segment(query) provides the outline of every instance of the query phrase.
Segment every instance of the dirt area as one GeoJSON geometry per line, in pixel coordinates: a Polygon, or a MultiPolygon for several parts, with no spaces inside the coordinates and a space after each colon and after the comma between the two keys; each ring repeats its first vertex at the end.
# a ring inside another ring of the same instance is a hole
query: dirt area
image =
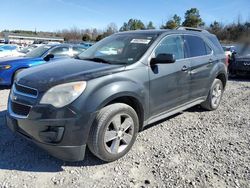
{"type": "Polygon", "coordinates": [[[211,112],[204,111],[197,107],[192,108],[184,112],[150,126],[140,133],[135,144],[130,152],[123,158],[117,161],[110,163],[103,163],[88,152],[84,161],[76,163],[65,163],[50,156],[45,152],[36,146],[17,135],[13,134],[7,127],[4,119],[6,111],[7,99],[9,90],[0,90],[0,187],[50,187],[157,187],[249,187],[250,183],[250,80],[231,80],[228,83],[221,105],[217,111],[211,112]]]}

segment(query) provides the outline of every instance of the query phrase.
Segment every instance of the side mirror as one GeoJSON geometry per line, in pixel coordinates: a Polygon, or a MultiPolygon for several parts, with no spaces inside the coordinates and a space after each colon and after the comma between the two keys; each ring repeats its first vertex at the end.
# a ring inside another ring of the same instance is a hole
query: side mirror
{"type": "Polygon", "coordinates": [[[176,60],[173,54],[158,54],[156,57],[151,59],[151,65],[160,64],[170,64],[175,62],[176,60]]]}
{"type": "Polygon", "coordinates": [[[52,54],[48,54],[48,55],[44,57],[44,61],[48,61],[53,58],[54,58],[54,55],[52,54]]]}

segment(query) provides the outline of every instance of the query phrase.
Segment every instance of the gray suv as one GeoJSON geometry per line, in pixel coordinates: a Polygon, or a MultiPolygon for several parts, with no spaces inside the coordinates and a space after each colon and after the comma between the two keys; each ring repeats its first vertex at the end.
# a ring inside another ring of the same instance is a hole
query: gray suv
{"type": "Polygon", "coordinates": [[[226,58],[223,50],[215,35],[211,34],[204,30],[189,28],[180,28],[175,30],[165,30],[135,31],[118,33],[104,39],[94,45],[74,59],[66,59],[28,69],[18,74],[10,94],[8,104],[7,123],[11,129],[45,149],[52,155],[65,161],[79,161],[84,159],[86,147],[95,155],[105,161],[114,161],[125,155],[131,148],[139,131],[149,124],[153,123],[196,105],[200,105],[207,110],[214,110],[218,108],[227,82],[227,75],[226,58]]]}

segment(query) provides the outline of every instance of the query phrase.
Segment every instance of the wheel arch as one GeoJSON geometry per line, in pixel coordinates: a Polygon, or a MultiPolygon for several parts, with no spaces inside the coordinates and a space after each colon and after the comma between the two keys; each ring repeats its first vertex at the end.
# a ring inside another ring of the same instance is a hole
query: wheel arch
{"type": "Polygon", "coordinates": [[[227,81],[227,75],[226,77],[225,73],[221,72],[217,74],[216,79],[222,80],[221,81],[223,85],[224,90],[225,89],[227,81]]]}
{"type": "Polygon", "coordinates": [[[139,99],[134,96],[128,95],[119,95],[111,98],[109,100],[102,104],[103,106],[101,107],[104,107],[112,104],[119,103],[123,103],[128,105],[134,109],[138,116],[139,122],[139,130],[141,130],[143,129],[144,121],[144,108],[142,104],[139,100],[139,99]]]}
{"type": "Polygon", "coordinates": [[[15,71],[14,70],[11,78],[12,85],[14,83],[15,75],[18,71],[27,69],[28,68],[30,67],[24,67],[26,66],[22,67],[18,67],[15,71]]]}

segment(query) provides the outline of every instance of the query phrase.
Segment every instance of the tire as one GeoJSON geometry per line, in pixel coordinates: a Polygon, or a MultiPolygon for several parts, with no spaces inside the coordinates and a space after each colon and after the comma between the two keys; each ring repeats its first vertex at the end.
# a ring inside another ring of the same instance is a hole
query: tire
{"type": "Polygon", "coordinates": [[[18,74],[19,73],[24,70],[26,69],[19,69],[17,70],[16,70],[13,76],[12,83],[13,84],[16,79],[16,78],[18,74]]]}
{"type": "Polygon", "coordinates": [[[139,122],[138,117],[134,109],[126,104],[120,103],[115,103],[117,104],[112,104],[101,109],[95,118],[94,123],[90,131],[88,142],[88,146],[91,152],[96,156],[102,160],[108,162],[114,161],[122,157],[130,150],[136,139],[138,133],[139,127],[139,122]],[[124,128],[124,130],[121,129],[124,128]]]}
{"type": "Polygon", "coordinates": [[[218,79],[215,79],[209,91],[209,93],[206,100],[202,104],[201,102],[201,107],[207,110],[211,111],[216,110],[219,106],[223,95],[224,89],[222,81],[218,79]]]}

